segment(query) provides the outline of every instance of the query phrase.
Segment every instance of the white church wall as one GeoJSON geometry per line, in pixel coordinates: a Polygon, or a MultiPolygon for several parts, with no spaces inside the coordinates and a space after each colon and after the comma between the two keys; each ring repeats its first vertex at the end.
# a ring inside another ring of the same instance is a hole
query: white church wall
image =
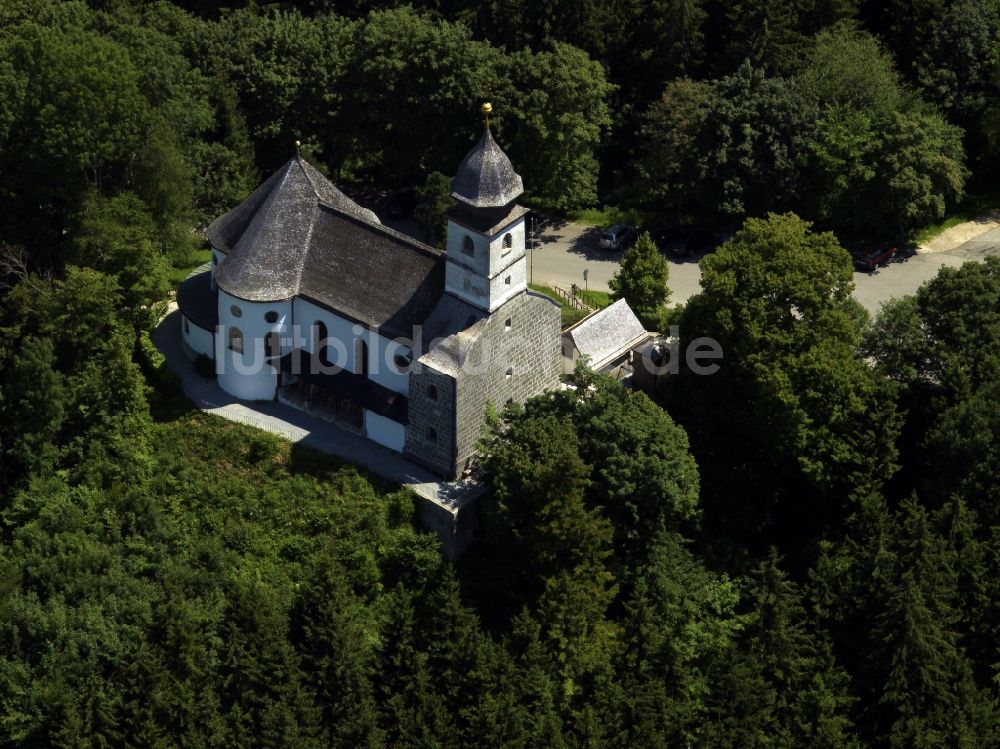
{"type": "Polygon", "coordinates": [[[525,218],[521,217],[491,237],[482,236],[449,218],[448,231],[446,277],[446,290],[473,305],[491,311],[495,310],[526,287],[527,271],[525,252],[525,218]],[[461,251],[465,236],[471,237],[475,246],[475,258],[461,251]],[[504,239],[510,233],[510,251],[504,252],[504,239]]]}
{"type": "Polygon", "coordinates": [[[525,255],[525,241],[526,237],[524,216],[512,223],[489,239],[489,273],[491,277],[498,274],[507,266],[525,255]],[[503,240],[507,233],[511,233],[511,250],[504,255],[503,240]]]}
{"type": "Polygon", "coordinates": [[[369,371],[370,379],[392,391],[405,395],[409,394],[409,380],[408,367],[401,368],[396,365],[395,358],[397,353],[404,355],[408,352],[412,352],[413,344],[409,339],[395,341],[373,333],[369,333],[369,353],[377,361],[372,361],[369,371]]]}
{"type": "Polygon", "coordinates": [[[301,298],[296,298],[294,302],[294,324],[302,339],[300,347],[314,354],[318,353],[315,327],[320,321],[327,327],[326,336],[328,355],[333,364],[350,372],[358,371],[355,359],[355,341],[365,330],[363,326],[348,320],[325,308],[301,298]]]}
{"type": "Polygon", "coordinates": [[[366,410],[365,415],[365,429],[368,438],[377,443],[397,452],[402,452],[405,444],[405,427],[397,422],[366,410]]]}
{"type": "Polygon", "coordinates": [[[290,326],[292,310],[291,300],[275,302],[250,302],[233,297],[220,289],[218,294],[219,324],[215,347],[219,386],[232,395],[247,400],[270,400],[275,397],[277,385],[277,369],[270,362],[278,363],[265,348],[268,333],[277,332],[282,343],[280,354],[290,350],[290,326]],[[233,329],[241,332],[242,352],[233,351],[233,329]]]}
{"type": "Polygon", "coordinates": [[[302,348],[316,354],[314,328],[317,322],[323,322],[327,329],[328,354],[332,362],[348,371],[357,373],[362,370],[356,357],[360,351],[356,341],[362,340],[366,343],[368,356],[368,375],[371,380],[393,391],[406,395],[409,389],[409,374],[396,369],[394,359],[396,352],[402,348],[413,346],[410,340],[394,341],[378,334],[355,322],[346,319],[327,309],[299,297],[294,304],[294,317],[295,325],[302,339],[302,348]]]}
{"type": "Polygon", "coordinates": [[[579,357],[579,352],[572,340],[568,335],[564,334],[561,340],[561,345],[563,368],[563,374],[571,374],[575,371],[576,363],[579,357]]]}
{"type": "Polygon", "coordinates": [[[182,333],[183,339],[189,348],[195,355],[202,354],[214,359],[215,355],[214,344],[214,337],[213,332],[200,327],[193,323],[186,317],[182,315],[182,333]]]}
{"type": "Polygon", "coordinates": [[[480,275],[488,275],[490,268],[489,240],[482,235],[449,219],[447,223],[447,233],[446,250],[450,256],[480,275]],[[463,252],[464,238],[467,236],[471,238],[474,248],[474,255],[469,255],[463,252]]]}
{"type": "Polygon", "coordinates": [[[493,311],[517,294],[525,290],[527,286],[527,261],[523,258],[511,265],[490,281],[490,311],[493,311]]]}
{"type": "Polygon", "coordinates": [[[445,284],[446,290],[463,300],[482,309],[489,309],[489,287],[488,280],[474,271],[464,266],[454,263],[449,260],[446,264],[446,280],[445,284]]]}

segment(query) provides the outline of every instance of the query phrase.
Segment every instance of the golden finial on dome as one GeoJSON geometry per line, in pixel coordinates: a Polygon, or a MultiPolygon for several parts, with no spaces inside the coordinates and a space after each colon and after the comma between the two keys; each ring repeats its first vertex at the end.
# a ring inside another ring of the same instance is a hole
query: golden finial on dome
{"type": "Polygon", "coordinates": [[[487,129],[489,128],[489,118],[492,111],[492,105],[488,102],[484,102],[481,107],[481,111],[483,115],[484,119],[484,124],[487,129]]]}

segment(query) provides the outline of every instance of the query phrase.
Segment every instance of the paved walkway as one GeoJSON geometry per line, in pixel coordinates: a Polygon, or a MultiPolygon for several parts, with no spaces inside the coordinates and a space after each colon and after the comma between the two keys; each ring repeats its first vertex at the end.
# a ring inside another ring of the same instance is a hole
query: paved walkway
{"type": "Polygon", "coordinates": [[[152,339],[171,367],[182,379],[184,390],[198,408],[208,413],[274,433],[295,442],[359,465],[384,478],[407,487],[452,515],[456,515],[460,508],[482,493],[482,486],[474,481],[444,482],[427,470],[405,459],[400,455],[343,428],[282,403],[271,401],[243,401],[224,392],[214,379],[198,375],[180,345],[180,313],[174,306],[153,333],[152,339]]]}

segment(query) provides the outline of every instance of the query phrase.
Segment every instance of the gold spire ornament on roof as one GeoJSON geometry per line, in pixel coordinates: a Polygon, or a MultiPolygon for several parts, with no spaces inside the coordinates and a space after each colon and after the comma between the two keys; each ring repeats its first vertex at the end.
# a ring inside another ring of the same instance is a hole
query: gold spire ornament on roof
{"type": "Polygon", "coordinates": [[[300,149],[301,144],[301,140],[295,140],[294,143],[296,151],[296,154],[298,154],[300,149]]]}
{"type": "Polygon", "coordinates": [[[489,128],[489,119],[492,112],[492,105],[488,102],[484,102],[481,107],[481,109],[484,119],[484,124],[487,129],[489,128]]]}

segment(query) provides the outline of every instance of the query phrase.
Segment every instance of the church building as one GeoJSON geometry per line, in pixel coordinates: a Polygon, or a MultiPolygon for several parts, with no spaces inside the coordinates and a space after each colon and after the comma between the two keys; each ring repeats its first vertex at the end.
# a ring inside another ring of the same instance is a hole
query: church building
{"type": "Polygon", "coordinates": [[[212,358],[219,384],[229,394],[245,400],[281,400],[336,422],[449,478],[462,474],[473,456],[488,403],[520,402],[557,384],[561,372],[560,313],[556,302],[527,288],[525,209],[514,202],[523,191],[522,180],[491,135],[487,120],[481,139],[462,161],[450,185],[457,204],[448,211],[446,251],[440,251],[381,224],[375,214],[355,203],[298,154],[255,190],[246,201],[212,223],[207,232],[212,251],[212,272],[193,277],[179,289],[183,343],[187,353],[212,358]]]}

